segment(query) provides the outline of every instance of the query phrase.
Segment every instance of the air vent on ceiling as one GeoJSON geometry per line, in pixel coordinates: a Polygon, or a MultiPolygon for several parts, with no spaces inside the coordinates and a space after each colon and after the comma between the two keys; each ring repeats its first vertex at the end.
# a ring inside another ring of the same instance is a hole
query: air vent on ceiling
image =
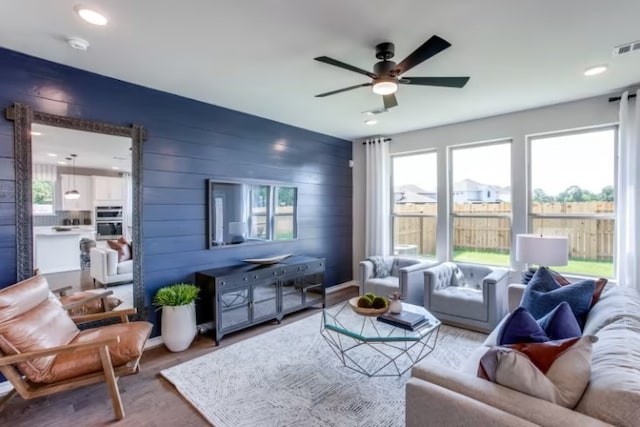
{"type": "Polygon", "coordinates": [[[613,56],[617,56],[633,52],[640,52],[640,40],[632,42],[622,45],[616,46],[613,51],[613,56]]]}

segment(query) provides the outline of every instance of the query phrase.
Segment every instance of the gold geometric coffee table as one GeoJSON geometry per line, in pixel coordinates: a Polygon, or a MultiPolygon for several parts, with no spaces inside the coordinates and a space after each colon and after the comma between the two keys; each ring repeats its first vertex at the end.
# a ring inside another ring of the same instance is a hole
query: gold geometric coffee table
{"type": "Polygon", "coordinates": [[[407,311],[424,314],[429,321],[416,331],[412,331],[390,325],[376,320],[377,316],[366,316],[356,313],[347,301],[338,305],[324,309],[321,326],[321,334],[330,347],[346,367],[370,377],[379,376],[401,376],[417,363],[434,350],[441,322],[423,307],[403,303],[403,311],[407,311]]]}

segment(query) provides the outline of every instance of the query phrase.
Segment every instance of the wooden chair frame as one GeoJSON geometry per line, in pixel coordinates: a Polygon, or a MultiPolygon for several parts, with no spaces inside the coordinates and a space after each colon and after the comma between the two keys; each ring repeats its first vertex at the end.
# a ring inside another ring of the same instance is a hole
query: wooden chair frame
{"type": "MultiPolygon", "coordinates": [[[[13,355],[5,355],[0,351],[0,371],[10,382],[14,388],[6,395],[0,399],[0,412],[4,409],[7,403],[16,393],[25,399],[32,399],[101,382],[106,382],[112,402],[116,420],[122,420],[125,415],[117,383],[119,377],[139,372],[139,359],[117,368],[113,367],[108,349],[108,345],[120,342],[120,337],[115,337],[91,342],[72,344],[13,355]],[[24,378],[15,365],[18,362],[88,348],[95,348],[99,353],[102,366],[102,371],[50,384],[35,384],[24,378]]],[[[119,317],[123,323],[128,323],[128,316],[135,314],[137,310],[131,309],[110,311],[99,313],[72,317],[76,324],[101,320],[113,317],[119,317]]]]}

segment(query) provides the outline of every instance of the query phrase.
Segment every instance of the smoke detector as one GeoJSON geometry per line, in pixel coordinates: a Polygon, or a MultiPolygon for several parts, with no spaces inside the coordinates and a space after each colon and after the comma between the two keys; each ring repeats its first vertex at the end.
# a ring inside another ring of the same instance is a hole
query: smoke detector
{"type": "Polygon", "coordinates": [[[75,49],[83,51],[86,51],[90,45],[89,42],[84,39],[77,37],[70,37],[66,39],[69,46],[75,49]]]}

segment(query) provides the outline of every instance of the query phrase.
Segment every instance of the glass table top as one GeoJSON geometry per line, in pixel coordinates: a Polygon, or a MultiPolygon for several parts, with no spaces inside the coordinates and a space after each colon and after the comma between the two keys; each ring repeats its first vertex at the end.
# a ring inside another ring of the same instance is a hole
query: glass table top
{"type": "Polygon", "coordinates": [[[442,323],[423,307],[403,303],[403,311],[408,311],[423,314],[428,320],[418,329],[413,331],[394,326],[377,320],[377,316],[365,316],[357,313],[353,310],[348,301],[328,308],[323,311],[323,328],[334,331],[362,341],[419,341],[438,327],[442,323]]]}

